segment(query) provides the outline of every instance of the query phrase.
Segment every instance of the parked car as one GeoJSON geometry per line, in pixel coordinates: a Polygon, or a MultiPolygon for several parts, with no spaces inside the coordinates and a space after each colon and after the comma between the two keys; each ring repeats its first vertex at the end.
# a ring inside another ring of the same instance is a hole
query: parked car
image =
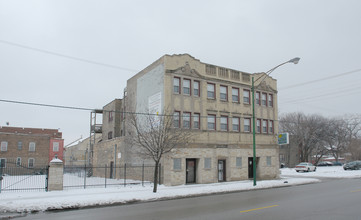
{"type": "Polygon", "coordinates": [[[333,166],[333,163],[328,161],[325,161],[318,163],[317,166],[333,166]]]}
{"type": "Polygon", "coordinates": [[[342,166],[343,164],[344,163],[338,162],[333,162],[333,166],[342,166]]]}
{"type": "Polygon", "coordinates": [[[361,169],[361,161],[351,161],[353,162],[346,163],[343,167],[344,170],[357,170],[361,169]]]}
{"type": "Polygon", "coordinates": [[[297,165],[296,166],[295,168],[296,172],[302,171],[305,172],[316,171],[316,166],[315,166],[311,163],[305,162],[303,162],[297,165]]]}

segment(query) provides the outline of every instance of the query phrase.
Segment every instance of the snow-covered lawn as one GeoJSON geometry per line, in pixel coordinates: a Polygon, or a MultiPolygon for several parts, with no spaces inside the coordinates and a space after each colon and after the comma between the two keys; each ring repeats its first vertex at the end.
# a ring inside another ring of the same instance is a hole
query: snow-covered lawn
{"type": "Polygon", "coordinates": [[[342,166],[333,166],[329,167],[317,167],[317,168],[315,172],[296,172],[294,168],[284,168],[280,169],[281,173],[282,176],[301,177],[317,177],[338,178],[360,178],[361,176],[361,170],[344,170],[342,166]]]}
{"type": "Polygon", "coordinates": [[[0,212],[21,212],[40,211],[80,207],[104,205],[119,203],[124,203],[136,201],[148,201],[178,197],[236,191],[260,189],[293,185],[320,182],[316,177],[351,178],[357,178],[361,177],[361,171],[345,171],[340,167],[318,167],[316,172],[306,173],[298,173],[293,169],[285,168],[281,170],[281,179],[277,180],[257,181],[257,186],[253,186],[253,180],[232,182],[228,182],[209,184],[203,184],[187,185],[168,187],[160,185],[157,193],[152,193],[152,185],[148,184],[144,186],[138,185],[119,186],[110,188],[98,188],[76,189],[63,191],[41,192],[22,192],[4,193],[0,194],[0,212]]]}

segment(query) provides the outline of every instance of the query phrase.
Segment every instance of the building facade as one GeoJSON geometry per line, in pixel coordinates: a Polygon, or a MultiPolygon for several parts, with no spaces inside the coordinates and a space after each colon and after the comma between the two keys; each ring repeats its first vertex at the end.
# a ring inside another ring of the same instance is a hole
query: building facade
{"type": "Polygon", "coordinates": [[[1,146],[0,153],[1,165],[2,167],[13,166],[24,166],[29,168],[48,165],[48,164],[54,157],[63,160],[63,151],[64,141],[62,138],[62,133],[55,129],[24,128],[16,127],[0,127],[0,140],[1,146]]]}
{"type": "Polygon", "coordinates": [[[265,75],[264,73],[252,74],[204,63],[187,54],[180,55],[165,55],[127,81],[125,105],[128,112],[160,112],[174,115],[174,127],[189,129],[195,134],[192,143],[186,146],[179,146],[164,156],[162,161],[163,169],[163,184],[168,185],[178,185],[190,183],[209,183],[227,181],[245,180],[253,177],[252,162],[253,155],[252,138],[252,107],[251,78],[255,77],[255,96],[257,179],[273,179],[279,176],[279,155],[276,137],[278,130],[277,85],[274,79],[265,75]]]}

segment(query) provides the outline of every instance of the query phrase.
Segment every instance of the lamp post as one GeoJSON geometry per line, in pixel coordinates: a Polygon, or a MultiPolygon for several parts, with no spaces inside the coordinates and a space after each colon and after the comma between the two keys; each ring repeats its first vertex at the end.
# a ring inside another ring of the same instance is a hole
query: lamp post
{"type": "MultiPolygon", "coordinates": [[[[253,131],[253,186],[256,186],[256,132],[255,128],[256,124],[255,119],[255,102],[254,95],[255,89],[254,82],[255,84],[254,77],[253,75],[252,78],[252,85],[251,89],[252,93],[252,107],[253,131]]],[[[296,64],[299,62],[300,58],[297,57],[290,60],[280,64],[276,66],[269,70],[270,71],[265,72],[266,76],[262,76],[255,80],[257,81],[263,78],[260,83],[276,69],[281,66],[288,63],[292,63],[296,64]]]]}

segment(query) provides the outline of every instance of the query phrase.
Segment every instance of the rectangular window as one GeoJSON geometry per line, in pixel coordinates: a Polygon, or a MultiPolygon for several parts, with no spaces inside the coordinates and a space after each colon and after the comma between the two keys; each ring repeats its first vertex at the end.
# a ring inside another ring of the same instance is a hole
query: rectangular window
{"type": "Polygon", "coordinates": [[[29,151],[31,152],[35,152],[36,145],[35,142],[30,142],[29,145],[29,151]]]}
{"type": "Polygon", "coordinates": [[[271,119],[269,122],[269,133],[273,134],[274,132],[274,128],[273,130],[274,124],[274,123],[271,119]]]}
{"type": "Polygon", "coordinates": [[[274,95],[270,94],[268,96],[268,105],[269,107],[273,107],[273,96],[274,95]]]}
{"type": "Polygon", "coordinates": [[[109,140],[112,139],[112,131],[108,132],[108,138],[109,140]]]}
{"type": "Polygon", "coordinates": [[[2,141],[1,144],[1,151],[7,151],[8,143],[7,141],[2,141]]]}
{"type": "Polygon", "coordinates": [[[244,121],[244,132],[250,132],[251,130],[251,119],[249,118],[245,118],[244,121]]]}
{"type": "Polygon", "coordinates": [[[35,159],[33,158],[29,158],[28,161],[28,168],[33,168],[34,166],[35,159]]]}
{"type": "Polygon", "coordinates": [[[224,131],[228,131],[228,117],[226,116],[221,116],[220,122],[221,124],[221,130],[224,131]]]}
{"type": "Polygon", "coordinates": [[[193,88],[193,92],[194,90],[193,95],[199,97],[200,95],[200,82],[198,81],[194,81],[193,86],[194,84],[193,88]]]}
{"type": "Polygon", "coordinates": [[[238,104],[239,100],[239,88],[232,88],[232,102],[237,102],[238,104]]]}
{"type": "Polygon", "coordinates": [[[238,117],[233,117],[232,120],[232,131],[234,131],[239,132],[240,128],[239,123],[240,125],[240,118],[238,117]]]}
{"type": "Polygon", "coordinates": [[[187,95],[191,95],[191,80],[189,79],[183,79],[183,94],[187,95]]]}
{"type": "Polygon", "coordinates": [[[18,150],[22,150],[22,145],[24,144],[20,141],[18,141],[17,146],[18,150]]]}
{"type": "Polygon", "coordinates": [[[53,142],[53,152],[59,152],[59,142],[53,142]]]}
{"type": "Polygon", "coordinates": [[[242,168],[242,157],[236,157],[236,167],[238,168],[242,168]]]}
{"type": "Polygon", "coordinates": [[[279,157],[279,161],[281,162],[285,162],[285,155],[284,154],[280,154],[279,157]]]}
{"type": "Polygon", "coordinates": [[[173,158],[173,170],[181,170],[181,158],[173,158]]]}
{"type": "Polygon", "coordinates": [[[114,112],[110,111],[108,116],[108,120],[109,122],[113,121],[113,113],[114,112]]]}
{"type": "Polygon", "coordinates": [[[0,168],[6,168],[6,158],[0,158],[0,168]]]}
{"type": "Polygon", "coordinates": [[[215,99],[215,84],[211,83],[207,83],[207,98],[211,99],[215,99]]]}
{"type": "Polygon", "coordinates": [[[243,102],[246,104],[250,104],[250,90],[243,90],[243,102]]]}
{"type": "Polygon", "coordinates": [[[174,77],[173,80],[173,90],[175,94],[180,94],[181,90],[180,92],[180,78],[178,77],[174,77]]]}
{"type": "Polygon", "coordinates": [[[194,113],[193,116],[193,128],[196,129],[200,129],[200,114],[198,113],[194,113]]]}
{"type": "Polygon", "coordinates": [[[173,123],[175,128],[180,128],[180,113],[179,111],[175,111],[173,117],[173,123]]]}
{"type": "Polygon", "coordinates": [[[208,130],[216,130],[216,116],[214,115],[208,115],[207,121],[208,123],[208,130]]]}
{"type": "Polygon", "coordinates": [[[256,95],[255,99],[257,100],[255,100],[257,105],[260,105],[260,92],[256,92],[255,97],[256,95]]]}
{"type": "Polygon", "coordinates": [[[261,133],[261,119],[257,119],[256,124],[257,133],[261,133]]]}
{"type": "Polygon", "coordinates": [[[267,94],[266,93],[262,93],[262,97],[261,95],[262,101],[261,99],[262,103],[262,106],[267,106],[267,94]]]}
{"type": "Polygon", "coordinates": [[[211,158],[204,158],[204,169],[211,169],[211,158]]]}
{"type": "Polygon", "coordinates": [[[21,157],[17,157],[16,162],[16,166],[21,166],[21,157]]]}
{"type": "Polygon", "coordinates": [[[263,120],[262,123],[262,128],[263,126],[262,132],[266,134],[268,133],[268,121],[267,120],[263,120]]]}
{"type": "Polygon", "coordinates": [[[267,166],[271,166],[271,156],[267,156],[266,158],[267,162],[267,166]]]}
{"type": "Polygon", "coordinates": [[[227,86],[225,86],[221,85],[220,88],[220,99],[223,101],[227,101],[228,99],[228,90],[227,86]]]}
{"type": "Polygon", "coordinates": [[[191,113],[187,112],[184,112],[183,115],[183,128],[185,128],[189,129],[191,126],[190,121],[191,123],[191,113]]]}

